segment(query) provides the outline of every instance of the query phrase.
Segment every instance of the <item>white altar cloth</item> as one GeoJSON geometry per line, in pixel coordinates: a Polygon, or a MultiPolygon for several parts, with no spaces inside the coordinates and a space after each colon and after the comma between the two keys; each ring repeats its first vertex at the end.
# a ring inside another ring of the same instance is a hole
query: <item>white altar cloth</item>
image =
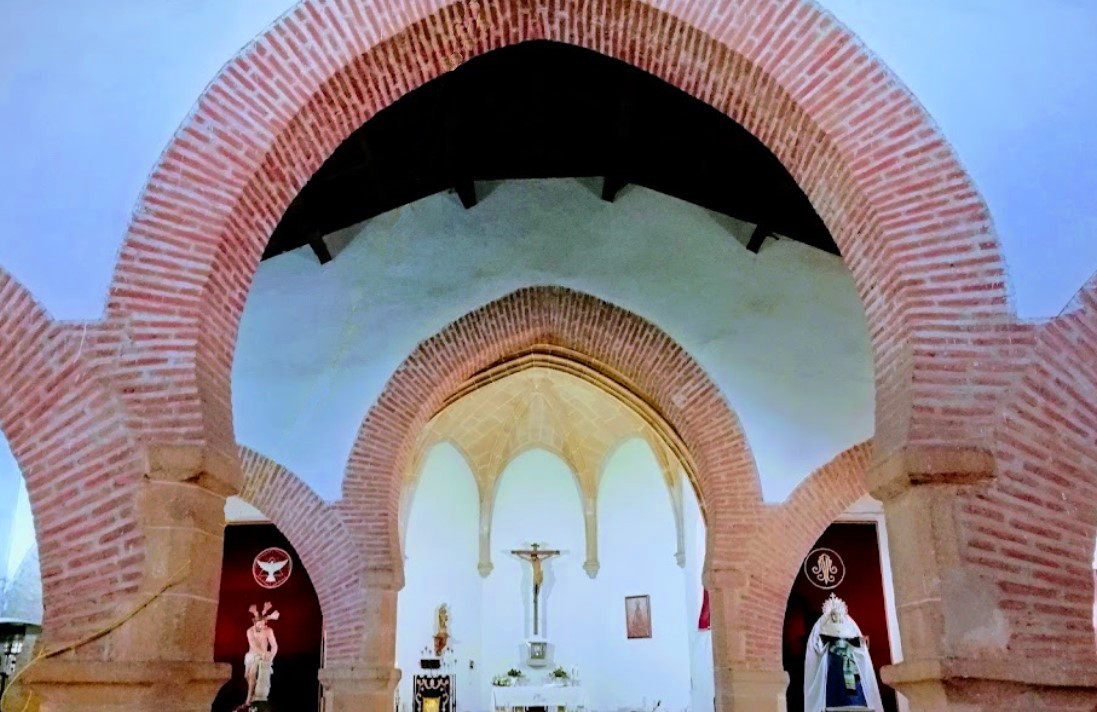
{"type": "Polygon", "coordinates": [[[493,709],[507,709],[533,707],[541,707],[552,708],[563,707],[570,710],[588,706],[585,691],[582,686],[561,686],[549,685],[545,686],[529,685],[530,686],[492,687],[493,709]]]}

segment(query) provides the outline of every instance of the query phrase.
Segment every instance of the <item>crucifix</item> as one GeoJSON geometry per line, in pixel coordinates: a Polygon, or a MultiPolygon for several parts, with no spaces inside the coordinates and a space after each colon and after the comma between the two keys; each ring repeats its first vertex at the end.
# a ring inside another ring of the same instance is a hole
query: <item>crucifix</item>
{"type": "Polygon", "coordinates": [[[533,543],[530,549],[522,550],[512,550],[511,553],[531,563],[533,570],[533,635],[537,636],[539,632],[539,611],[538,604],[540,590],[544,580],[542,565],[542,561],[562,553],[558,550],[541,550],[539,544],[533,543]]]}

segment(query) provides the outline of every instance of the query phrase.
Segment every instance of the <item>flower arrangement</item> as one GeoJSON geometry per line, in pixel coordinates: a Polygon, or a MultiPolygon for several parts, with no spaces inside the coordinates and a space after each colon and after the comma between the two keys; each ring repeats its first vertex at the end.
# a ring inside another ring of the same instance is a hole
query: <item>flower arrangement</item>
{"type": "Polygon", "coordinates": [[[511,686],[524,677],[524,673],[520,670],[513,668],[502,675],[498,675],[492,678],[492,685],[499,687],[507,687],[511,686]]]}

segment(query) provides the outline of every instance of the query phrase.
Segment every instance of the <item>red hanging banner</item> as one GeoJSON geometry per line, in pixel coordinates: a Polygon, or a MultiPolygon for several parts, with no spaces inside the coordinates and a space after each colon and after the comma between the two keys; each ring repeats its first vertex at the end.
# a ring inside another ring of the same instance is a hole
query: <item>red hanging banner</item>
{"type": "Polygon", "coordinates": [[[710,607],[709,594],[706,588],[703,591],[703,599],[699,618],[698,627],[699,630],[710,630],[710,607]]]}

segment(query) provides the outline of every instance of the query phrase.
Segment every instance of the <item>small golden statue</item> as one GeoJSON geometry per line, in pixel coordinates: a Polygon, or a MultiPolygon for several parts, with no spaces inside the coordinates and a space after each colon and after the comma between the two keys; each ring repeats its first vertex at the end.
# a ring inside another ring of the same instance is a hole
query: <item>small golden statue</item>
{"type": "Polygon", "coordinates": [[[434,651],[436,656],[441,656],[448,646],[449,636],[448,626],[449,620],[448,606],[444,603],[437,609],[436,620],[436,631],[434,637],[434,651]]]}

